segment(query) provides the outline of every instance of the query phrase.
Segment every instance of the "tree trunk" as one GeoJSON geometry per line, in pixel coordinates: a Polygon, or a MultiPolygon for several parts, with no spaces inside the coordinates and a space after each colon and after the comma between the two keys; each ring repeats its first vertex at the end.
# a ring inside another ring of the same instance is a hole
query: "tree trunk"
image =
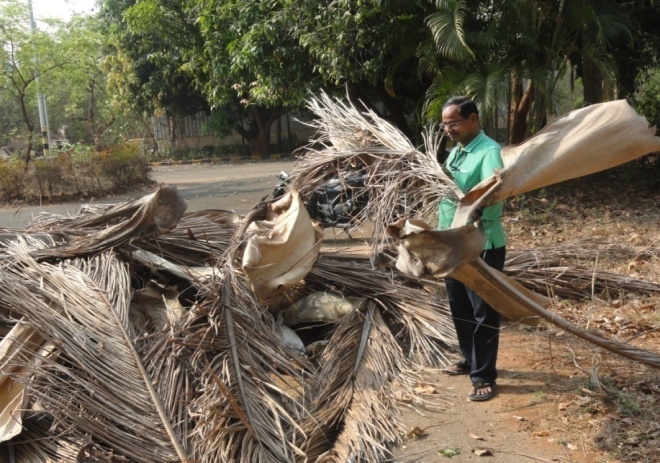
{"type": "Polygon", "coordinates": [[[177,134],[176,126],[177,126],[176,120],[175,116],[168,114],[166,116],[168,124],[168,131],[170,146],[172,148],[174,148],[176,144],[177,134]]]}
{"type": "MultiPolygon", "coordinates": [[[[583,84],[583,94],[584,104],[594,104],[602,102],[602,77],[599,70],[591,59],[582,52],[582,62],[583,66],[582,70],[583,84]]],[[[592,31],[586,27],[583,30],[583,47],[587,48],[587,45],[595,42],[592,31]]]]}
{"type": "Polygon", "coordinates": [[[262,159],[268,158],[270,154],[270,130],[266,131],[260,131],[257,137],[247,139],[250,150],[252,156],[257,156],[262,159]]]}
{"type": "Polygon", "coordinates": [[[29,116],[25,102],[25,93],[21,93],[19,99],[19,103],[21,111],[21,115],[24,123],[25,123],[28,134],[28,140],[26,148],[25,161],[25,169],[27,169],[31,160],[31,156],[33,141],[34,130],[34,126],[29,116]]]}
{"type": "Polygon", "coordinates": [[[282,152],[282,128],[281,117],[277,119],[277,125],[276,123],[277,129],[276,128],[277,133],[276,138],[277,148],[278,152],[282,152]]]}
{"type": "Polygon", "coordinates": [[[522,97],[515,106],[512,111],[509,144],[517,144],[522,142],[526,136],[528,128],[528,124],[527,120],[533,98],[534,90],[534,86],[531,81],[522,95],[522,97]]]}
{"type": "Polygon", "coordinates": [[[252,107],[250,113],[251,117],[250,124],[250,128],[246,130],[243,126],[236,127],[236,131],[247,141],[252,156],[257,156],[261,158],[267,158],[270,154],[270,129],[272,125],[284,112],[281,107],[273,108],[268,108],[252,107]]]}

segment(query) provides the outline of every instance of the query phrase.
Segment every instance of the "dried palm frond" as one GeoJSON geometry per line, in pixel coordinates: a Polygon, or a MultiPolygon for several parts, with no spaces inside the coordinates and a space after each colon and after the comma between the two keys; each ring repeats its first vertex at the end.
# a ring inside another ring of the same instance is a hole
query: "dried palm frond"
{"type": "Polygon", "coordinates": [[[517,265],[519,260],[528,261],[530,257],[540,256],[544,259],[550,258],[581,265],[584,260],[591,262],[596,258],[604,258],[608,260],[631,259],[639,257],[646,257],[650,258],[660,256],[660,249],[632,247],[621,243],[614,243],[602,238],[588,238],[575,241],[565,241],[558,243],[545,245],[541,248],[510,250],[507,256],[507,265],[517,265]]]}
{"type": "Polygon", "coordinates": [[[258,462],[263,461],[290,462],[304,454],[295,444],[296,436],[305,434],[298,424],[305,413],[300,394],[305,375],[310,373],[311,367],[277,337],[274,321],[271,316],[255,299],[244,276],[236,274],[230,266],[222,269],[223,280],[208,286],[208,296],[215,295],[212,304],[199,309],[207,310],[205,323],[200,323],[199,313],[191,320],[185,345],[191,346],[195,339],[202,341],[194,350],[191,359],[200,376],[197,394],[191,405],[191,412],[198,418],[192,437],[198,457],[210,461],[258,462]]]}
{"type": "Polygon", "coordinates": [[[368,256],[355,256],[336,253],[322,253],[305,280],[307,291],[327,291],[336,292],[348,297],[366,297],[374,299],[383,309],[383,315],[410,357],[423,364],[432,365],[447,363],[446,353],[455,346],[455,334],[443,287],[427,288],[396,277],[390,271],[374,269],[368,256]]]}
{"type": "Polygon", "coordinates": [[[0,228],[0,251],[15,242],[20,241],[30,241],[42,243],[47,246],[54,246],[65,243],[69,240],[65,234],[56,232],[54,233],[45,233],[41,232],[29,233],[13,230],[0,228]]]}
{"type": "Polygon", "coordinates": [[[613,294],[626,293],[649,294],[660,294],[660,285],[650,282],[615,273],[576,266],[564,265],[550,257],[541,260],[530,255],[530,259],[526,262],[517,261],[517,265],[507,265],[505,273],[513,277],[527,288],[543,294],[549,290],[557,297],[569,299],[582,299],[605,293],[613,294]]]}
{"type": "Polygon", "coordinates": [[[329,346],[324,352],[320,360],[321,367],[309,393],[313,398],[310,417],[303,422],[303,427],[309,430],[307,439],[302,444],[305,450],[307,461],[332,462],[381,461],[388,453],[388,444],[398,441],[402,430],[397,418],[398,401],[403,397],[412,397],[414,380],[410,363],[390,329],[375,301],[366,298],[361,306],[340,322],[329,341],[329,346]]]}
{"type": "Polygon", "coordinates": [[[308,199],[312,192],[334,175],[341,181],[348,172],[362,169],[366,172],[365,187],[369,200],[365,208],[356,215],[354,222],[356,226],[368,220],[374,223],[373,237],[385,239],[383,232],[386,225],[402,216],[420,218],[433,221],[439,199],[448,194],[459,195],[456,186],[443,171],[436,158],[438,132],[430,131],[425,134],[426,152],[418,151],[399,130],[370,111],[362,113],[352,105],[333,100],[323,93],[319,98],[310,98],[309,107],[317,117],[310,125],[316,129],[316,135],[294,167],[291,177],[291,188],[298,190],[303,198],[308,199]]]}
{"type": "Polygon", "coordinates": [[[0,446],[0,463],[44,463],[86,461],[105,461],[101,459],[93,460],[85,460],[81,458],[84,454],[89,455],[94,449],[88,438],[77,440],[65,433],[58,432],[58,428],[53,418],[40,413],[29,412],[24,420],[24,430],[21,435],[14,438],[5,446],[0,446]]]}
{"type": "Polygon", "coordinates": [[[31,252],[32,257],[38,261],[42,261],[47,259],[72,258],[96,254],[112,248],[120,246],[134,240],[143,239],[157,235],[175,227],[179,221],[186,207],[185,203],[178,193],[175,187],[162,187],[152,194],[123,206],[119,206],[100,216],[84,218],[74,224],[70,228],[79,228],[92,227],[107,223],[113,219],[132,213],[129,219],[87,235],[75,237],[69,243],[53,248],[49,248],[31,252]]]}
{"type": "Polygon", "coordinates": [[[660,254],[659,249],[636,249],[626,245],[607,243],[602,240],[588,239],[529,250],[519,250],[510,252],[505,265],[505,273],[515,279],[528,288],[543,294],[550,288],[553,295],[563,298],[582,299],[605,293],[617,293],[660,294],[660,285],[628,276],[602,270],[594,267],[595,261],[599,258],[605,258],[609,260],[629,260],[646,257],[651,258],[660,254]],[[589,268],[586,263],[592,263],[589,268]]]}
{"type": "Polygon", "coordinates": [[[241,217],[234,212],[218,210],[206,210],[197,212],[184,214],[177,226],[167,233],[151,239],[142,240],[138,243],[132,243],[135,247],[159,256],[174,264],[191,267],[206,265],[215,265],[218,257],[223,255],[228,248],[232,237],[240,221],[241,217]]]}
{"type": "MultiPolygon", "coordinates": [[[[46,339],[57,347],[58,359],[45,358],[29,383],[30,395],[57,421],[58,429],[79,438],[90,434],[99,442],[136,461],[190,461],[182,444],[187,436],[177,434],[171,425],[176,416],[166,408],[153,386],[135,346],[136,335],[128,324],[128,310],[130,298],[130,282],[126,266],[121,264],[111,254],[102,254],[88,261],[82,260],[63,263],[57,267],[45,263],[39,264],[26,255],[0,275],[3,299],[46,339]]],[[[23,354],[27,359],[40,353],[34,349],[27,349],[23,354]]]]}

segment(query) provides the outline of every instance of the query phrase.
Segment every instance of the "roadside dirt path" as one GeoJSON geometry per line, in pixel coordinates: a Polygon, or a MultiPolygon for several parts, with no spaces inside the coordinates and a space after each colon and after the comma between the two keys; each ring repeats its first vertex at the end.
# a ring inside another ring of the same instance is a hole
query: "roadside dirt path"
{"type": "Polygon", "coordinates": [[[396,462],[478,461],[504,463],[533,462],[613,463],[618,461],[599,451],[595,445],[600,429],[600,420],[595,416],[585,423],[584,417],[576,413],[577,401],[587,403],[592,399],[583,374],[573,365],[570,353],[562,344],[575,340],[557,338],[556,333],[543,333],[527,332],[524,328],[504,325],[501,337],[498,364],[498,394],[490,401],[479,403],[469,402],[466,397],[471,386],[467,376],[448,377],[436,370],[424,372],[428,383],[420,386],[435,391],[436,405],[448,401],[441,412],[427,412],[410,408],[405,408],[402,415],[408,432],[405,442],[396,451],[396,462]],[[553,355],[548,355],[550,344],[555,343],[553,355]]]}

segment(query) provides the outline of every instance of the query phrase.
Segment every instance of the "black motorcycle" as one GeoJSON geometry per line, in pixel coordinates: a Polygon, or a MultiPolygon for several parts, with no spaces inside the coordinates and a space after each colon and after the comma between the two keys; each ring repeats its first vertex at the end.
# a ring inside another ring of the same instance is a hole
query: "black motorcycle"
{"type": "MultiPolygon", "coordinates": [[[[306,208],[312,219],[318,221],[325,227],[348,228],[356,225],[355,218],[364,208],[368,202],[368,194],[365,184],[366,173],[362,170],[350,170],[341,178],[337,175],[332,176],[329,180],[313,191],[305,203],[306,208]]],[[[277,176],[281,181],[275,187],[272,194],[274,199],[281,197],[287,190],[291,178],[287,172],[283,171],[277,176]]]]}

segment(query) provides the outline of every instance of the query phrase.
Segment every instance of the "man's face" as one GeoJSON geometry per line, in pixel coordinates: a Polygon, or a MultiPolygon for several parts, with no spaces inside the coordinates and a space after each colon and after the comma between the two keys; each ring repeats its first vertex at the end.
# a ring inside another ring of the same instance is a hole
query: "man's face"
{"type": "Polygon", "coordinates": [[[458,105],[451,105],[444,109],[442,113],[442,122],[445,126],[445,132],[454,143],[461,143],[464,147],[478,135],[480,129],[479,127],[477,115],[473,113],[466,119],[462,118],[460,114],[458,105]]]}

